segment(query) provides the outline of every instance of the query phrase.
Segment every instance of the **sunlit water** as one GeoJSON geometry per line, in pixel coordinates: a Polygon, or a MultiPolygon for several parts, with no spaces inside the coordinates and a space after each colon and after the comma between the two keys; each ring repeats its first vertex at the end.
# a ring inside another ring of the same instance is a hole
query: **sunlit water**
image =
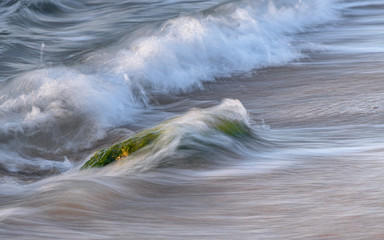
{"type": "Polygon", "coordinates": [[[384,3],[380,1],[317,1],[313,0],[237,1],[78,1],[2,1],[0,5],[0,238],[9,239],[383,239],[384,205],[383,197],[384,115],[384,3]],[[156,152],[131,157],[114,165],[95,170],[78,170],[94,151],[128,137],[134,132],[150,127],[175,116],[165,124],[173,139],[158,143],[156,152]],[[232,117],[245,122],[252,132],[252,137],[233,137],[210,130],[207,121],[215,115],[232,117]]]}

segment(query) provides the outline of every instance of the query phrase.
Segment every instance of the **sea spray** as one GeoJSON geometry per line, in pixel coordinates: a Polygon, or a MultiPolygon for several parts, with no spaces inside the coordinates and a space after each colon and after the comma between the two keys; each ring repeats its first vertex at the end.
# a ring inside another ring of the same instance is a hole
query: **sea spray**
{"type": "Polygon", "coordinates": [[[149,36],[144,35],[121,45],[115,56],[108,56],[106,68],[112,70],[115,75],[126,74],[130,79],[157,92],[176,92],[189,90],[193,87],[201,87],[204,82],[214,80],[218,77],[228,76],[234,73],[245,72],[255,69],[271,66],[281,65],[304,56],[301,52],[301,47],[294,44],[295,40],[294,34],[303,31],[308,27],[323,23],[335,17],[332,5],[333,1],[304,0],[302,1],[231,1],[206,10],[168,20],[158,29],[149,36]]]}

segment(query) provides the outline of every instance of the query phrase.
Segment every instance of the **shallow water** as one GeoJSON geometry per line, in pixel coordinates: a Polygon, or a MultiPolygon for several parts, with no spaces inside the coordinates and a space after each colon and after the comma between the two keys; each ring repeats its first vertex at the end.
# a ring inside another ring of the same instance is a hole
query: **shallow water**
{"type": "Polygon", "coordinates": [[[323,239],[382,239],[384,214],[382,196],[383,117],[384,35],[384,4],[380,1],[162,1],[133,2],[129,1],[50,1],[5,1],[0,8],[0,29],[1,79],[0,112],[2,127],[0,131],[0,237],[12,239],[323,239]],[[102,169],[80,171],[80,167],[95,151],[126,138],[134,132],[156,125],[167,119],[162,125],[169,133],[149,152],[142,152],[102,169]],[[252,133],[251,137],[236,137],[212,129],[210,123],[217,116],[237,119],[247,125],[252,133]]]}

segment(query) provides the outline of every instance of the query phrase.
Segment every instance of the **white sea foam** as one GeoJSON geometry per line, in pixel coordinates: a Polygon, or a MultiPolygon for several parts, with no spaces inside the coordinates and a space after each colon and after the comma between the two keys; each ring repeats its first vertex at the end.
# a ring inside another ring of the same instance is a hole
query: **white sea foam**
{"type": "MultiPolygon", "coordinates": [[[[130,119],[129,115],[135,112],[140,104],[140,102],[131,91],[132,87],[123,80],[119,82],[111,78],[102,78],[96,75],[88,75],[66,68],[56,68],[54,69],[46,69],[30,72],[14,80],[8,88],[13,90],[8,95],[4,95],[1,102],[0,109],[4,114],[9,113],[13,113],[13,121],[3,123],[7,132],[12,131],[21,131],[26,134],[25,130],[31,130],[37,125],[45,124],[45,127],[52,127],[54,120],[74,118],[79,114],[85,114],[95,123],[104,128],[111,127],[111,124],[117,122],[122,119],[130,119]]],[[[9,115],[1,120],[10,120],[11,116],[9,115]]]]}
{"type": "Polygon", "coordinates": [[[0,147],[1,156],[0,163],[7,171],[14,172],[30,167],[34,169],[45,171],[51,169],[60,171],[69,169],[68,161],[62,162],[63,155],[77,152],[89,148],[98,140],[106,137],[106,131],[120,124],[125,124],[133,121],[142,107],[142,102],[134,96],[130,86],[123,81],[119,82],[96,75],[89,75],[67,68],[55,68],[53,69],[45,69],[29,72],[15,79],[1,90],[8,93],[2,95],[0,101],[0,140],[3,144],[0,147]]]}
{"type": "Polygon", "coordinates": [[[281,65],[302,56],[299,46],[295,46],[295,39],[292,34],[303,31],[308,27],[323,23],[336,16],[333,10],[333,1],[307,0],[298,0],[296,1],[240,1],[224,4],[214,9],[204,12],[172,19],[163,24],[161,28],[150,36],[145,36],[127,44],[124,49],[119,51],[116,56],[109,60],[108,67],[116,75],[125,74],[130,80],[159,91],[169,92],[187,90],[192,87],[199,86],[205,81],[213,81],[216,77],[227,76],[231,74],[274,65],[281,65]]]}

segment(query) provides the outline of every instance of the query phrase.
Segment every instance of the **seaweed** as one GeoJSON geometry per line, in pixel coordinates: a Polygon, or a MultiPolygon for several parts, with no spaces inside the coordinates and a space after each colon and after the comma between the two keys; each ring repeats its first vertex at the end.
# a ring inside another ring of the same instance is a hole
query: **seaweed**
{"type": "Polygon", "coordinates": [[[98,152],[80,168],[83,170],[84,169],[98,167],[102,167],[132,154],[139,150],[140,150],[152,143],[159,137],[161,133],[156,129],[151,129],[139,133],[122,142],[118,143],[107,148],[103,149],[98,152]]]}
{"type": "Polygon", "coordinates": [[[249,127],[243,122],[236,120],[228,120],[223,118],[219,118],[218,120],[213,123],[213,127],[217,130],[225,134],[230,136],[240,138],[238,137],[249,136],[251,135],[251,131],[249,127]]]}
{"type": "MultiPolygon", "coordinates": [[[[150,145],[154,143],[164,132],[164,127],[173,122],[169,120],[169,121],[164,122],[156,127],[140,132],[136,134],[124,141],[113,145],[107,148],[101,150],[93,155],[81,168],[82,170],[85,169],[98,167],[102,167],[121,159],[125,158],[150,145]]],[[[240,138],[247,137],[251,136],[251,130],[247,124],[239,120],[227,119],[221,117],[216,117],[213,121],[209,121],[207,124],[210,128],[209,129],[218,131],[228,136],[236,138],[240,138]]],[[[213,134],[208,130],[201,134],[213,134]]]]}

